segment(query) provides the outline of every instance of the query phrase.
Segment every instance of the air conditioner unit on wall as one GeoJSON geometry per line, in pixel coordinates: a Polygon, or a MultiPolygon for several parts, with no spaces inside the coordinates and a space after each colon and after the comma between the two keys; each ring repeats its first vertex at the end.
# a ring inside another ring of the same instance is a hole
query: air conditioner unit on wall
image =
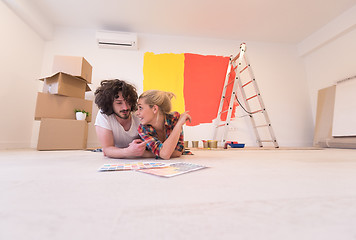
{"type": "Polygon", "coordinates": [[[96,35],[97,43],[99,47],[106,48],[127,49],[133,50],[137,50],[138,48],[137,34],[133,33],[114,32],[112,31],[98,31],[96,35]]]}

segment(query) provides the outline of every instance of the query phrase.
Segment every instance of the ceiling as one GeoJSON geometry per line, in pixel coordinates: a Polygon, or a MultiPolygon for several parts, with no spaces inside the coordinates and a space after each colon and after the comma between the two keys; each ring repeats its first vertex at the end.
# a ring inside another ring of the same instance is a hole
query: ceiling
{"type": "Polygon", "coordinates": [[[43,16],[47,20],[55,26],[73,27],[142,33],[216,38],[236,40],[298,43],[356,4],[356,0],[250,0],[125,0],[32,0],[31,3],[43,16]]]}

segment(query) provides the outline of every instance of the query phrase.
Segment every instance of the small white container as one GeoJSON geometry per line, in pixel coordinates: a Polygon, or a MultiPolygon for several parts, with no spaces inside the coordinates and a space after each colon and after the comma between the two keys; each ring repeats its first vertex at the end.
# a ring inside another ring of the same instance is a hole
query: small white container
{"type": "Polygon", "coordinates": [[[79,120],[85,120],[86,118],[86,113],[80,112],[76,112],[76,119],[79,120]]]}

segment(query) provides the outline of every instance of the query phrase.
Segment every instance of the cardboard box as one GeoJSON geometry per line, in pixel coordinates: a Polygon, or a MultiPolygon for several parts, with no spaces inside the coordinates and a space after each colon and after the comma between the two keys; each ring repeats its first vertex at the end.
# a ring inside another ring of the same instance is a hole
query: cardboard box
{"type": "Polygon", "coordinates": [[[92,107],[93,101],[78,98],[55,95],[47,93],[38,92],[35,113],[35,120],[40,120],[43,118],[71,119],[75,120],[75,109],[85,110],[85,111],[89,112],[89,116],[86,119],[87,122],[90,122],[92,117],[92,107]]]}
{"type": "Polygon", "coordinates": [[[53,73],[54,74],[58,72],[63,72],[83,79],[90,83],[92,82],[92,67],[87,61],[84,57],[70,56],[55,56],[54,59],[52,71],[53,73]]]}
{"type": "Polygon", "coordinates": [[[318,90],[317,108],[315,125],[314,132],[314,140],[313,145],[317,147],[345,148],[356,148],[356,137],[333,137],[332,134],[333,120],[336,89],[335,85],[329,87],[318,90]]]}
{"type": "Polygon", "coordinates": [[[88,128],[88,124],[86,121],[82,120],[54,119],[46,118],[42,118],[41,122],[38,141],[37,150],[67,150],[82,149],[86,149],[87,144],[88,128]]]}
{"type": "Polygon", "coordinates": [[[324,141],[332,138],[332,124],[333,120],[334,106],[336,85],[321,89],[318,92],[317,107],[315,124],[314,133],[314,138],[313,145],[318,147],[319,142],[324,141]]]}
{"type": "Polygon", "coordinates": [[[59,72],[52,76],[43,78],[39,80],[45,81],[44,82],[43,91],[45,93],[56,94],[65,96],[81,98],[85,99],[85,92],[87,91],[91,91],[85,80],[82,79],[65,73],[59,72]]]}

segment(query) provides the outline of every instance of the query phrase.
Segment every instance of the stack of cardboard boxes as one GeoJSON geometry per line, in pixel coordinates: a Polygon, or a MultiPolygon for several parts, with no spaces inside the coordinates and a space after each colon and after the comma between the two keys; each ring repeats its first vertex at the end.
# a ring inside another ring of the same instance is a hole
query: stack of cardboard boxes
{"type": "Polygon", "coordinates": [[[35,113],[35,120],[41,120],[37,148],[39,150],[58,150],[81,149],[86,149],[88,132],[88,122],[90,122],[92,117],[92,101],[85,99],[85,91],[91,91],[88,85],[91,83],[92,73],[92,67],[85,58],[73,56],[54,56],[53,71],[54,75],[40,79],[44,81],[43,92],[38,92],[35,113]],[[75,113],[76,109],[85,111],[89,113],[86,120],[76,120],[75,113]]]}

